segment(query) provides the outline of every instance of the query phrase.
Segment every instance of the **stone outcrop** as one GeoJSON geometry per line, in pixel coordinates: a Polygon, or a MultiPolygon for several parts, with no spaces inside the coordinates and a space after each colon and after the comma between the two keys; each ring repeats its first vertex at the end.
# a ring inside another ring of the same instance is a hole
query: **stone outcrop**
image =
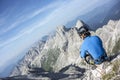
{"type": "Polygon", "coordinates": [[[108,53],[116,53],[119,49],[120,51],[120,20],[118,21],[114,21],[110,20],[107,25],[104,26],[96,31],[96,34],[99,35],[104,43],[105,48],[108,53]]]}
{"type": "MultiPolygon", "coordinates": [[[[56,31],[55,36],[54,36],[46,41],[45,43],[40,43],[35,47],[31,48],[20,63],[16,66],[11,75],[11,76],[26,75],[28,76],[26,77],[31,77],[31,75],[29,73],[31,69],[37,68],[37,71],[39,71],[39,67],[41,70],[41,68],[45,70],[43,74],[44,75],[46,74],[47,77],[44,77],[44,78],[51,79],[51,77],[54,78],[52,74],[59,76],[63,75],[67,77],[62,79],[72,79],[78,79],[77,74],[80,74],[81,76],[82,77],[78,77],[82,80],[96,80],[93,75],[92,75],[90,70],[88,70],[87,65],[86,66],[84,62],[83,64],[81,57],[80,59],[79,50],[80,46],[82,42],[77,32],[76,27],[79,28],[84,25],[86,24],[81,21],[78,21],[75,27],[69,29],[64,26],[57,27],[56,31]],[[72,65],[68,67],[70,68],[65,68],[69,65],[72,65]],[[79,69],[79,67],[81,71],[75,69],[79,69]],[[71,73],[76,73],[76,75],[75,75],[71,73]],[[80,72],[83,70],[84,70],[84,72],[80,72]],[[63,70],[65,71],[62,71],[63,70]],[[71,75],[71,78],[70,77],[71,75]]],[[[92,35],[97,35],[102,39],[104,47],[105,47],[106,51],[110,57],[111,56],[118,55],[118,54],[120,51],[120,20],[118,21],[112,21],[110,20],[107,25],[106,25],[99,29],[95,32],[91,31],[92,35]]],[[[43,77],[38,76],[37,78],[43,78],[43,77]]],[[[38,73],[41,74],[42,76],[42,73],[38,73]]],[[[113,68],[112,66],[111,68],[113,68]]],[[[61,79],[62,78],[58,78],[61,79]]],[[[32,77],[33,79],[33,76],[32,77]]]]}
{"type": "Polygon", "coordinates": [[[15,67],[10,76],[21,75],[27,74],[28,69],[29,71],[29,66],[31,63],[36,57],[37,56],[39,55],[44,46],[45,42],[44,41],[40,41],[36,43],[34,48],[33,46],[26,54],[23,58],[15,67]],[[36,44],[37,44],[37,45],[36,46],[36,44]]]}

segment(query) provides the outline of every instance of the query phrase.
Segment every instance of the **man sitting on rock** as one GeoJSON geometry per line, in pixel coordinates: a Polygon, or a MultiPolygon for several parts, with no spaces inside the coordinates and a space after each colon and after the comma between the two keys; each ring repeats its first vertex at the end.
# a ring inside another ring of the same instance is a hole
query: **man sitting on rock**
{"type": "Polygon", "coordinates": [[[87,27],[85,26],[83,26],[78,29],[78,33],[80,37],[80,38],[84,40],[81,46],[80,52],[81,58],[83,58],[88,64],[95,65],[93,64],[97,65],[102,63],[108,59],[107,55],[104,48],[103,47],[101,39],[97,36],[91,36],[91,35],[87,27]]]}

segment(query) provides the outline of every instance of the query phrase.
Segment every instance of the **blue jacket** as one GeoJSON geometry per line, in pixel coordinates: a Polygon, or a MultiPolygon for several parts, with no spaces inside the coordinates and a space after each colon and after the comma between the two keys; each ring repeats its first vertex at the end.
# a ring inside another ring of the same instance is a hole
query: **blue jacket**
{"type": "Polygon", "coordinates": [[[101,39],[97,36],[89,36],[85,38],[83,43],[82,43],[80,51],[82,53],[80,53],[82,58],[85,58],[86,54],[87,51],[90,55],[91,53],[91,57],[92,56],[94,60],[98,59],[103,55],[105,54],[105,51],[103,47],[101,39]]]}

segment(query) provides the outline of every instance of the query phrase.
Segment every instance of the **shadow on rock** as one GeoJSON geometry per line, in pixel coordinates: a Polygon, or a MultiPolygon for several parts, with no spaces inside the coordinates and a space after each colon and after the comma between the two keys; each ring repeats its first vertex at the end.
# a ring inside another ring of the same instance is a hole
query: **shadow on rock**
{"type": "Polygon", "coordinates": [[[112,61],[114,59],[119,55],[120,55],[120,53],[116,53],[116,54],[109,56],[109,61],[112,61]]]}
{"type": "Polygon", "coordinates": [[[34,77],[39,77],[39,76],[43,77],[47,77],[51,79],[52,80],[56,80],[68,77],[70,75],[61,73],[57,72],[59,73],[50,72],[46,72],[43,68],[31,68],[33,69],[29,70],[29,74],[30,74],[34,77]]]}
{"type": "Polygon", "coordinates": [[[20,75],[18,76],[8,77],[4,78],[0,78],[0,80],[33,80],[26,77],[28,76],[24,75],[20,75]]]}
{"type": "Polygon", "coordinates": [[[80,77],[84,76],[85,70],[84,68],[81,68],[75,65],[71,65],[73,64],[69,65],[63,68],[58,72],[63,73],[69,74],[69,78],[67,79],[73,79],[82,78],[80,77]]]}
{"type": "Polygon", "coordinates": [[[48,72],[46,71],[42,68],[29,68],[29,70],[28,75],[22,75],[14,76],[10,77],[2,78],[0,80],[58,80],[62,79],[63,80],[63,79],[68,80],[79,79],[83,77],[85,72],[85,69],[79,67],[74,65],[69,65],[63,68],[58,72],[54,73],[56,72],[48,72]]]}
{"type": "Polygon", "coordinates": [[[40,68],[34,68],[28,72],[30,73],[28,74],[32,74],[32,76],[37,77],[41,76],[42,77],[47,77],[51,79],[52,80],[66,79],[74,79],[82,77],[84,75],[85,69],[83,69],[77,66],[73,65],[69,65],[63,68],[58,72],[54,73],[56,72],[46,72],[44,69],[40,68]]]}
{"type": "Polygon", "coordinates": [[[78,71],[82,73],[86,72],[85,71],[85,69],[83,68],[77,67],[79,66],[74,65],[70,64],[72,65],[69,65],[61,69],[59,72],[63,73],[69,69],[70,67],[74,67],[76,71],[78,71]]]}

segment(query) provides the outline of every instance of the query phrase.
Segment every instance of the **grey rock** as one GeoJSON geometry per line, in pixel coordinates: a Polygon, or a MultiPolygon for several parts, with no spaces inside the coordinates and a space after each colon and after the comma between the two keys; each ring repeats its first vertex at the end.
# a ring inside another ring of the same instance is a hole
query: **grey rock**
{"type": "MultiPolygon", "coordinates": [[[[95,78],[91,73],[91,71],[87,65],[88,64],[82,64],[82,59],[80,58],[79,49],[82,43],[82,41],[79,36],[77,32],[76,27],[79,28],[85,24],[84,22],[78,21],[75,27],[71,28],[68,29],[64,26],[57,27],[56,31],[55,36],[54,36],[46,41],[45,43],[37,43],[39,44],[35,46],[37,47],[32,47],[28,52],[20,63],[16,66],[11,75],[11,76],[26,75],[30,78],[31,76],[31,79],[35,78],[32,74],[29,74],[29,70],[35,68],[41,68],[45,70],[42,74],[41,71],[37,70],[41,76],[40,75],[35,79],[45,78],[49,80],[50,79],[55,79],[55,76],[57,79],[66,80],[73,80],[73,79],[77,80],[81,79],[82,80],[91,80],[102,79],[100,78],[95,78]],[[82,70],[86,69],[85,70],[83,73],[82,70]],[[80,68],[81,71],[79,71],[80,68]],[[67,69],[65,68],[68,67],[67,69]],[[77,76],[79,75],[80,77],[77,76]],[[65,77],[60,77],[63,76],[65,77]]],[[[96,31],[96,32],[91,31],[92,35],[97,35],[102,39],[105,49],[109,56],[114,55],[116,54],[114,53],[119,53],[120,51],[120,26],[120,20],[118,21],[112,21],[112,20],[108,22],[108,24],[97,30],[96,31]]],[[[118,59],[120,59],[120,58],[116,58],[118,59]]],[[[113,57],[115,58],[117,57],[113,57]]]]}

